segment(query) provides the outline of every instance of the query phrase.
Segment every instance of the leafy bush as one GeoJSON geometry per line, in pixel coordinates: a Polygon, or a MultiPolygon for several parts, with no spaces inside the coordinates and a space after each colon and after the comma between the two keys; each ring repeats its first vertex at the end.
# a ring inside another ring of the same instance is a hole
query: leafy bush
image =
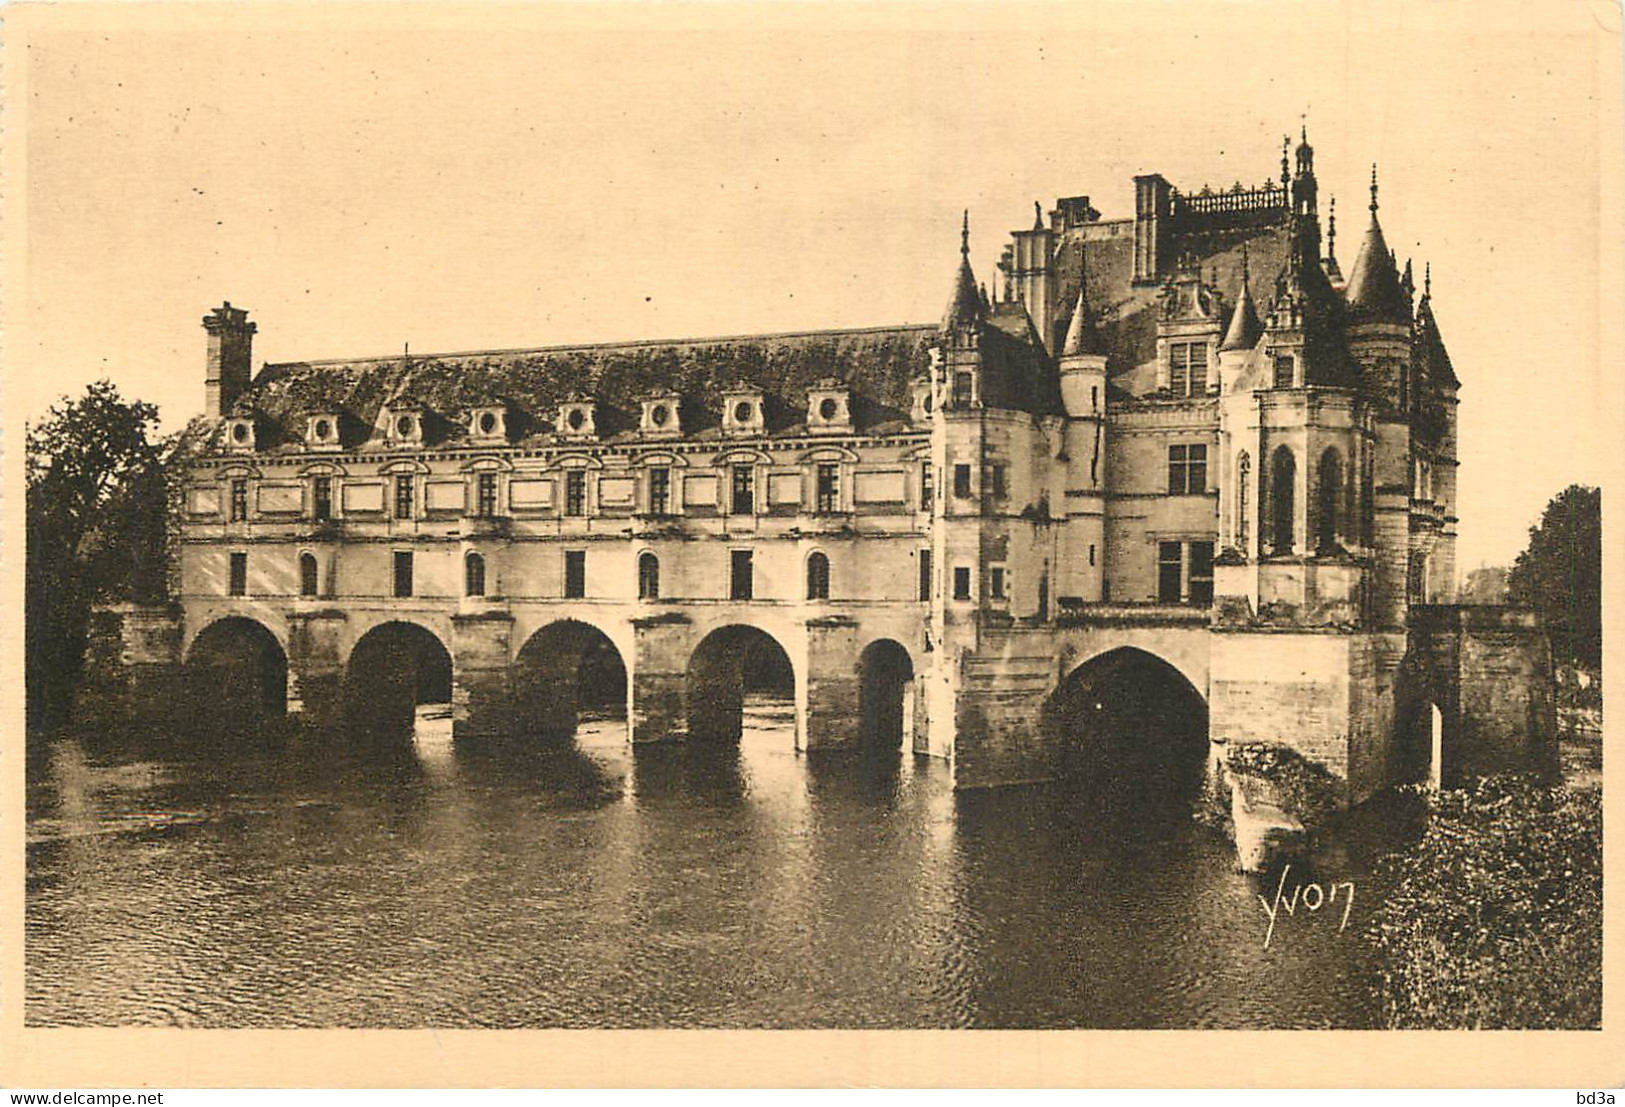
{"type": "Polygon", "coordinates": [[[1602,873],[1600,791],[1545,788],[1529,776],[1488,777],[1469,790],[1446,792],[1436,798],[1426,831],[1412,849],[1383,859],[1380,869],[1393,888],[1375,912],[1367,936],[1377,948],[1384,1018],[1389,1028],[1596,1028],[1601,1018],[1602,873]]]}
{"type": "Polygon", "coordinates": [[[1321,764],[1284,745],[1261,742],[1242,742],[1227,745],[1225,765],[1239,779],[1250,800],[1256,794],[1254,782],[1262,782],[1284,810],[1297,817],[1310,833],[1320,829],[1341,806],[1345,785],[1321,764]]]}

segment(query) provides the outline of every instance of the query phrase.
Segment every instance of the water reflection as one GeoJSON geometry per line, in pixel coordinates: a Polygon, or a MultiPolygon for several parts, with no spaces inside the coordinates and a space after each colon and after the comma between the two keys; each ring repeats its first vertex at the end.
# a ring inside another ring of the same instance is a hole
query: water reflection
{"type": "MultiPolygon", "coordinates": [[[[945,764],[898,751],[845,755],[798,754],[787,702],[749,696],[739,741],[631,748],[623,718],[587,713],[570,744],[455,745],[445,709],[420,711],[412,741],[359,746],[331,736],[181,745],[168,737],[38,741],[29,748],[28,1018],[31,1023],[238,1026],[415,1026],[1048,1027],[1369,1025],[1372,1010],[1357,937],[1324,928],[1281,929],[1265,951],[1257,881],[1234,873],[1226,843],[1188,818],[1156,824],[1079,786],[954,793],[945,764]]],[[[1322,860],[1329,873],[1368,886],[1370,855],[1396,818],[1352,831],[1347,848],[1322,860]]]]}

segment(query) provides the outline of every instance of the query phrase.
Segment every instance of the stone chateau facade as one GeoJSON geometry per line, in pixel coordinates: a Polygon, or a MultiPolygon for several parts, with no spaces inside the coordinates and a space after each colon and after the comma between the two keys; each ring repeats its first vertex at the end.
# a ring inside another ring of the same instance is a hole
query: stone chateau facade
{"type": "Polygon", "coordinates": [[[1430,280],[1397,263],[1382,234],[1374,168],[1367,222],[1348,275],[1337,257],[1335,209],[1323,232],[1312,150],[1305,137],[1264,185],[1183,192],[1156,173],[1134,178],[1132,217],[1104,219],[1085,196],[1066,198],[1009,237],[991,296],[971,272],[968,222],[941,323],[893,328],[251,366],[255,323],[229,302],[207,314],[206,410],[178,490],[170,605],[111,612],[133,680],[222,652],[259,651],[269,706],[333,718],[390,682],[359,671],[369,644],[396,635],[378,657],[446,656],[458,740],[569,727],[587,656],[619,661],[634,743],[736,725],[740,697],[775,644],[793,672],[796,744],[808,750],[855,745],[873,730],[949,761],[960,788],[1045,779],[1059,771],[1061,742],[1043,720],[1057,691],[1128,655],[1200,697],[1213,738],[1283,741],[1328,766],[1359,800],[1398,778],[1462,771],[1546,733],[1550,713],[1544,640],[1525,616],[1449,607],[1455,575],[1458,380],[1433,313],[1430,280]]]}

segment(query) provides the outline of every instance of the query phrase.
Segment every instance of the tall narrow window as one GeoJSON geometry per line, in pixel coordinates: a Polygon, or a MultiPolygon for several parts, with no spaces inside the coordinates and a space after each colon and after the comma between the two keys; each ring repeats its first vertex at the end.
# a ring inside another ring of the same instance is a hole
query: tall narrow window
{"type": "Polygon", "coordinates": [[[486,593],[486,570],[485,561],[482,555],[476,552],[469,552],[465,558],[465,595],[469,597],[483,597],[486,593]]]}
{"type": "Polygon", "coordinates": [[[931,462],[923,462],[921,466],[920,485],[920,511],[929,512],[932,508],[934,500],[933,471],[931,462]]]}
{"type": "Polygon", "coordinates": [[[231,480],[230,491],[230,517],[232,522],[245,521],[248,516],[248,481],[244,477],[231,480]]]}
{"type": "Polygon", "coordinates": [[[1159,551],[1158,564],[1158,601],[1165,603],[1179,603],[1182,596],[1182,577],[1183,573],[1182,544],[1176,541],[1163,541],[1158,544],[1159,551]]]}
{"type": "Polygon", "coordinates": [[[955,497],[963,499],[971,496],[970,466],[966,464],[959,464],[954,467],[953,481],[955,497]]]}
{"type": "Polygon", "coordinates": [[[233,596],[242,596],[246,595],[248,555],[244,552],[231,552],[229,566],[229,594],[233,596]]]}
{"type": "Polygon", "coordinates": [[[730,561],[730,598],[734,600],[753,600],[753,563],[752,550],[732,550],[730,561]]]}
{"type": "Polygon", "coordinates": [[[669,514],[670,504],[670,469],[666,467],[651,467],[648,471],[649,503],[649,514],[656,516],[665,516],[669,514]]]}
{"type": "Polygon", "coordinates": [[[1007,600],[1007,572],[1004,566],[995,565],[990,567],[989,574],[989,593],[992,600],[1000,602],[1007,600]]]}
{"type": "Polygon", "coordinates": [[[1175,342],[1169,344],[1169,390],[1176,396],[1203,395],[1207,390],[1208,350],[1206,342],[1175,342]]]}
{"type": "Polygon", "coordinates": [[[659,599],[660,593],[660,569],[658,557],[654,553],[646,551],[640,555],[638,562],[638,594],[640,599],[645,600],[659,599]]]}
{"type": "Polygon", "coordinates": [[[1322,455],[1319,467],[1319,492],[1317,508],[1317,548],[1322,552],[1331,550],[1337,545],[1340,523],[1343,484],[1341,458],[1336,448],[1328,448],[1322,455]]]}
{"type": "Polygon", "coordinates": [[[580,517],[586,515],[586,472],[580,469],[566,470],[565,505],[565,515],[573,517],[580,517]]]}
{"type": "Polygon", "coordinates": [[[396,551],[393,556],[393,594],[397,597],[409,597],[413,595],[414,587],[414,575],[413,554],[408,551],[396,551]]]}
{"type": "Polygon", "coordinates": [[[586,552],[582,550],[571,550],[564,553],[564,598],[577,599],[585,597],[586,564],[586,552]]]}
{"type": "Polygon", "coordinates": [[[496,472],[481,472],[477,474],[476,510],[479,517],[488,519],[497,516],[498,487],[496,472]]]}
{"type": "Polygon", "coordinates": [[[999,500],[1005,499],[1007,495],[1007,467],[1003,464],[993,464],[990,468],[990,474],[991,494],[994,499],[999,500]]]}
{"type": "Polygon", "coordinates": [[[318,563],[316,557],[309,552],[301,553],[299,560],[300,576],[300,595],[308,597],[312,597],[318,595],[318,563]]]}
{"type": "Polygon", "coordinates": [[[932,597],[932,552],[928,549],[923,549],[919,551],[918,574],[918,600],[923,601],[929,601],[932,597]]]}
{"type": "Polygon", "coordinates": [[[957,601],[967,601],[971,599],[971,571],[969,567],[961,566],[955,566],[953,572],[953,598],[957,601]]]}
{"type": "Polygon", "coordinates": [[[829,599],[830,581],[830,568],[827,556],[820,552],[814,552],[808,558],[806,567],[807,585],[807,600],[825,600],[829,599]]]}
{"type": "Polygon", "coordinates": [[[748,464],[732,465],[731,476],[731,513],[738,515],[749,515],[754,513],[754,467],[748,464]]]}
{"type": "Polygon", "coordinates": [[[1213,570],[1214,543],[1209,541],[1194,541],[1189,544],[1188,573],[1188,603],[1200,606],[1212,605],[1214,587],[1213,570]]]}
{"type": "Polygon", "coordinates": [[[1251,464],[1249,455],[1244,451],[1238,456],[1235,498],[1236,498],[1236,512],[1234,522],[1235,543],[1243,554],[1249,554],[1251,549],[1250,480],[1251,464]]]}
{"type": "Polygon", "coordinates": [[[332,516],[332,478],[328,476],[316,476],[313,481],[313,487],[312,514],[315,521],[329,521],[332,516]]]}
{"type": "Polygon", "coordinates": [[[402,474],[395,477],[394,488],[395,493],[394,504],[394,518],[403,520],[413,518],[414,485],[413,476],[402,474]]]}
{"type": "Polygon", "coordinates": [[[1190,344],[1189,355],[1189,395],[1198,396],[1206,394],[1208,387],[1208,348],[1206,342],[1190,344]]]}
{"type": "Polygon", "coordinates": [[[1202,444],[1172,445],[1168,449],[1168,494],[1173,495],[1189,495],[1204,494],[1207,490],[1206,467],[1206,446],[1202,444]]]}
{"type": "Polygon", "coordinates": [[[971,373],[964,371],[954,373],[953,382],[953,402],[956,407],[969,407],[972,401],[973,383],[971,373]]]}
{"type": "Polygon", "coordinates": [[[1096,566],[1097,560],[1097,548],[1095,543],[1090,543],[1088,549],[1088,564],[1092,567],[1096,566]]]}
{"type": "Polygon", "coordinates": [[[816,483],[816,511],[820,514],[830,514],[840,510],[839,486],[839,472],[838,465],[831,463],[821,463],[817,466],[816,483]]]}
{"type": "Polygon", "coordinates": [[[1273,456],[1270,475],[1271,522],[1272,526],[1271,549],[1275,554],[1291,554],[1294,544],[1295,506],[1295,458],[1290,448],[1284,445],[1277,448],[1273,456]]]}
{"type": "Polygon", "coordinates": [[[1295,371],[1294,358],[1289,355],[1280,355],[1275,357],[1273,367],[1273,384],[1275,388],[1293,388],[1295,371]]]}

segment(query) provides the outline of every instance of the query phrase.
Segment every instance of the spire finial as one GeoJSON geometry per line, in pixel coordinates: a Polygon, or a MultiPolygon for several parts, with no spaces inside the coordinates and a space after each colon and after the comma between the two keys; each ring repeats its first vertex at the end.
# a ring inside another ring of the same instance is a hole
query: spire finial
{"type": "Polygon", "coordinates": [[[1290,140],[1289,135],[1283,135],[1281,163],[1281,177],[1283,190],[1289,190],[1290,178],[1289,158],[1290,140]]]}
{"type": "Polygon", "coordinates": [[[1336,216],[1335,211],[1336,205],[1335,194],[1330,199],[1330,210],[1328,222],[1328,258],[1335,259],[1336,216]]]}
{"type": "Polygon", "coordinates": [[[964,210],[962,220],[962,244],[961,249],[962,257],[968,260],[969,250],[968,208],[964,210]]]}
{"type": "Polygon", "coordinates": [[[1431,291],[1431,261],[1425,262],[1424,279],[1424,297],[1430,297],[1431,291]]]}
{"type": "Polygon", "coordinates": [[[1371,198],[1369,207],[1374,216],[1378,209],[1378,186],[1377,163],[1373,161],[1372,165],[1370,191],[1371,198]]]}
{"type": "Polygon", "coordinates": [[[1300,131],[1301,141],[1307,145],[1306,122],[1306,111],[1300,114],[1300,131]]]}

